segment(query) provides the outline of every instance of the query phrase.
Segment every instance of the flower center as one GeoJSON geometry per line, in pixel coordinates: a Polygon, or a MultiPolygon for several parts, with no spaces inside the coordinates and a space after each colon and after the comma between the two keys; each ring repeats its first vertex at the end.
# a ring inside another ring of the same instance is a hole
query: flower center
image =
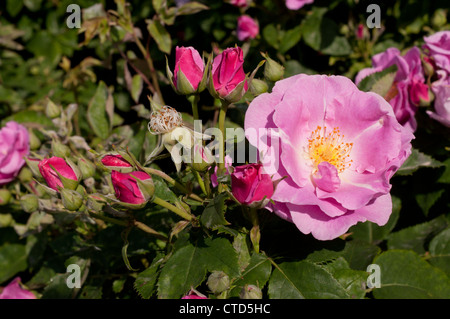
{"type": "Polygon", "coordinates": [[[155,111],[151,113],[150,120],[148,126],[150,133],[157,135],[157,134],[161,134],[169,132],[174,128],[182,126],[183,124],[181,113],[178,112],[173,108],[169,106],[163,106],[159,111],[155,111]]]}
{"type": "Polygon", "coordinates": [[[335,166],[339,174],[350,167],[353,160],[349,159],[351,150],[353,146],[353,143],[347,143],[343,141],[344,135],[340,134],[339,127],[335,127],[331,132],[327,133],[327,127],[316,126],[318,127],[312,132],[310,137],[308,140],[308,154],[316,170],[319,164],[325,161],[335,166]]]}

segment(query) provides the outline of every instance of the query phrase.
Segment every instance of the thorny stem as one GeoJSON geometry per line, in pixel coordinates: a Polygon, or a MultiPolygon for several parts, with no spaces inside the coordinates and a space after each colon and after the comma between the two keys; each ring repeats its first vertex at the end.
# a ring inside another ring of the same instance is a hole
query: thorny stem
{"type": "Polygon", "coordinates": [[[189,221],[191,221],[193,218],[194,217],[183,210],[165,201],[160,198],[155,196],[153,200],[153,204],[154,203],[168,209],[169,210],[175,213],[181,217],[189,221]]]}

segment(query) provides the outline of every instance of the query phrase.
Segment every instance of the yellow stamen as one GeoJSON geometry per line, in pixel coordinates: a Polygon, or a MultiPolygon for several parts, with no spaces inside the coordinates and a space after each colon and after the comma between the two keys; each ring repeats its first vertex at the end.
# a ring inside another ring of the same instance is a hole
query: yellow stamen
{"type": "Polygon", "coordinates": [[[339,173],[341,173],[346,169],[350,167],[353,160],[350,160],[350,153],[354,143],[348,143],[344,142],[344,135],[341,135],[338,127],[333,128],[332,132],[327,133],[327,128],[325,127],[318,126],[311,134],[310,138],[308,140],[308,154],[316,170],[318,165],[322,162],[325,161],[335,166],[339,173]]]}

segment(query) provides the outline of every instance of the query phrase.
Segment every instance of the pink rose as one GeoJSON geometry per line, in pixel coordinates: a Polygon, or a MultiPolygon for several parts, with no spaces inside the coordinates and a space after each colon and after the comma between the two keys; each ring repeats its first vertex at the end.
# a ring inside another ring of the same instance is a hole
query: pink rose
{"type": "Polygon", "coordinates": [[[123,173],[113,170],[111,174],[111,179],[115,193],[116,198],[120,201],[125,203],[132,204],[141,204],[145,203],[148,199],[145,194],[143,189],[141,189],[136,179],[143,181],[151,179],[150,175],[146,173],[141,171],[137,171],[129,173],[123,173]]]}
{"type": "Polygon", "coordinates": [[[176,89],[182,94],[192,94],[198,89],[199,85],[202,80],[205,66],[203,60],[200,55],[199,52],[192,47],[178,47],[177,45],[176,49],[175,66],[174,70],[173,83],[176,89]]]}
{"type": "Polygon", "coordinates": [[[313,3],[315,1],[313,0],[286,0],[286,7],[291,10],[298,10],[304,6],[304,5],[313,3]]]}
{"type": "Polygon", "coordinates": [[[272,196],[274,192],[274,186],[270,175],[264,173],[262,164],[247,164],[249,165],[236,166],[231,176],[232,195],[242,204],[249,205],[263,201],[265,199],[269,200],[272,196]]]}
{"type": "Polygon", "coordinates": [[[429,36],[424,38],[425,44],[424,49],[428,50],[429,55],[432,57],[437,67],[444,70],[450,75],[450,31],[441,31],[429,36]]]}
{"type": "Polygon", "coordinates": [[[225,50],[214,59],[212,67],[212,74],[213,88],[215,92],[219,97],[227,100],[229,99],[235,101],[240,99],[247,90],[248,86],[245,73],[243,67],[244,60],[243,55],[243,50],[239,47],[235,47],[233,48],[229,48],[225,50]]]}
{"type": "Polygon", "coordinates": [[[249,4],[248,5],[248,0],[230,0],[229,3],[237,7],[244,8],[248,6],[249,4]]]}
{"type": "Polygon", "coordinates": [[[182,299],[209,299],[206,296],[200,293],[194,289],[191,289],[189,293],[181,298],[182,299]]]}
{"type": "Polygon", "coordinates": [[[391,105],[398,120],[403,126],[407,127],[414,132],[417,127],[417,123],[415,119],[415,115],[417,108],[421,100],[425,101],[429,101],[428,88],[425,83],[420,55],[420,50],[416,47],[412,47],[403,57],[397,48],[390,48],[383,52],[373,56],[372,61],[373,67],[361,70],[356,76],[355,83],[358,84],[368,75],[381,71],[395,64],[398,68],[393,85],[385,98],[391,105]]]}
{"type": "Polygon", "coordinates": [[[104,166],[113,168],[116,167],[126,167],[131,168],[132,166],[129,162],[124,159],[121,155],[117,154],[108,154],[104,156],[103,156],[101,160],[101,161],[104,166]]]}
{"type": "Polygon", "coordinates": [[[440,80],[434,82],[431,86],[432,90],[435,95],[434,106],[434,111],[427,111],[427,114],[432,118],[438,121],[445,126],[450,127],[450,78],[443,69],[437,71],[440,80]]]}
{"type": "Polygon", "coordinates": [[[20,286],[21,281],[20,277],[17,277],[9,283],[6,287],[4,287],[0,294],[0,299],[36,299],[36,296],[31,292],[21,287],[21,284],[20,286]]]}
{"type": "Polygon", "coordinates": [[[259,33],[259,26],[256,20],[247,15],[243,15],[238,18],[237,23],[237,36],[240,42],[241,41],[245,41],[250,39],[254,39],[259,33]]]}
{"type": "Polygon", "coordinates": [[[271,198],[273,202],[266,207],[283,218],[294,223],[300,231],[306,234],[310,233],[319,240],[331,240],[343,234],[353,225],[359,222],[370,221],[382,226],[387,222],[392,211],[389,180],[411,153],[412,132],[398,122],[391,106],[378,94],[360,91],[350,79],[340,76],[310,75],[300,74],[277,82],[272,92],[259,95],[250,104],[245,116],[245,131],[249,142],[257,148],[264,170],[276,180],[286,177],[278,183],[276,191],[271,198]]]}
{"type": "Polygon", "coordinates": [[[29,154],[29,134],[25,127],[13,121],[9,121],[0,131],[0,185],[6,184],[12,181],[17,175],[22,167],[25,163],[24,157],[29,154]]]}
{"type": "Polygon", "coordinates": [[[62,158],[54,156],[50,158],[40,161],[38,165],[39,170],[42,176],[45,180],[48,186],[53,190],[58,191],[58,187],[64,188],[63,182],[58,174],[58,173],[64,178],[77,182],[78,178],[76,173],[72,167],[62,158]]]}

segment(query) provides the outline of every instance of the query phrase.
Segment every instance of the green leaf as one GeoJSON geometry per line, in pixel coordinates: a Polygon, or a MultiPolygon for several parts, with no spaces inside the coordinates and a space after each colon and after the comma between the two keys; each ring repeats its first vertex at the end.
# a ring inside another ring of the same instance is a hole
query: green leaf
{"type": "Polygon", "coordinates": [[[447,228],[434,237],[431,241],[429,247],[430,258],[429,261],[432,265],[441,269],[450,277],[450,228],[447,228]]]}
{"type": "Polygon", "coordinates": [[[358,84],[358,88],[362,91],[367,92],[372,91],[373,93],[374,87],[378,92],[382,92],[385,90],[389,91],[392,85],[392,82],[389,83],[389,80],[394,78],[397,71],[397,65],[393,65],[383,70],[374,73],[362,79],[360,83],[358,84]]]}
{"type": "Polygon", "coordinates": [[[194,243],[188,243],[187,245],[176,250],[164,266],[161,272],[158,282],[158,297],[165,299],[176,299],[187,293],[190,289],[198,286],[205,278],[207,271],[223,271],[230,277],[235,277],[239,275],[239,270],[236,253],[229,241],[223,238],[212,239],[208,238],[204,240],[199,240],[194,243]]]}
{"type": "Polygon", "coordinates": [[[422,167],[427,167],[434,168],[439,167],[444,165],[444,164],[432,158],[432,157],[421,152],[416,149],[412,149],[412,153],[395,174],[400,175],[410,175],[418,169],[422,167]]]}
{"type": "Polygon", "coordinates": [[[220,226],[229,225],[224,216],[226,209],[225,201],[227,198],[227,193],[222,193],[212,199],[205,208],[200,218],[200,222],[206,227],[210,229],[215,230],[220,226]]]}
{"type": "Polygon", "coordinates": [[[90,101],[87,112],[87,119],[90,126],[94,133],[100,138],[105,139],[109,136],[110,128],[109,116],[107,112],[107,101],[109,96],[109,92],[106,84],[101,80],[94,95],[90,101]]]}
{"type": "Polygon", "coordinates": [[[273,272],[269,281],[268,293],[271,299],[333,299],[350,298],[350,295],[332,275],[332,274],[320,266],[308,261],[302,261],[298,262],[287,262],[279,264],[273,272]]]}
{"type": "Polygon", "coordinates": [[[7,7],[7,12],[13,17],[15,17],[21,10],[23,6],[23,0],[7,0],[6,9],[7,7]]]}
{"type": "Polygon", "coordinates": [[[153,182],[155,187],[155,191],[154,195],[162,199],[171,203],[174,203],[178,201],[178,197],[173,192],[167,185],[165,181],[160,177],[155,175],[152,175],[153,182]]]}
{"type": "Polygon", "coordinates": [[[8,117],[2,120],[2,127],[6,122],[11,121],[15,121],[19,123],[33,123],[41,125],[47,127],[52,127],[54,126],[51,120],[42,113],[36,111],[28,110],[25,110],[15,113],[8,117]]]}
{"type": "Polygon", "coordinates": [[[171,36],[161,23],[157,20],[146,20],[147,24],[147,28],[150,34],[157,44],[159,49],[163,52],[169,54],[171,50],[172,44],[171,36]]]}
{"type": "Polygon", "coordinates": [[[189,15],[197,13],[204,10],[208,10],[210,8],[209,7],[199,2],[193,1],[191,1],[183,5],[177,9],[176,14],[177,16],[184,15],[189,15]]]}
{"type": "Polygon", "coordinates": [[[430,210],[436,202],[441,196],[445,191],[444,189],[439,189],[441,190],[433,191],[428,193],[422,194],[416,194],[415,197],[418,204],[427,217],[430,210]]]}
{"type": "Polygon", "coordinates": [[[385,239],[394,228],[398,220],[401,208],[401,199],[392,196],[393,207],[391,215],[387,223],[383,226],[379,226],[375,223],[368,221],[363,223],[359,223],[349,229],[349,232],[352,233],[352,237],[369,243],[376,244],[385,239]]]}
{"type": "Polygon", "coordinates": [[[443,164],[445,167],[445,169],[442,174],[437,181],[439,183],[443,183],[450,184],[450,158],[449,158],[443,162],[443,164]]]}
{"type": "Polygon", "coordinates": [[[267,24],[263,29],[262,33],[263,37],[267,43],[273,47],[278,50],[280,45],[279,42],[280,42],[279,35],[280,34],[274,24],[267,24]]]}
{"type": "Polygon", "coordinates": [[[138,275],[134,283],[134,287],[139,294],[143,299],[147,299],[151,298],[155,291],[156,287],[157,280],[160,272],[160,268],[164,260],[161,255],[157,255],[154,259],[151,265],[145,270],[138,275]]]}
{"type": "Polygon", "coordinates": [[[27,261],[26,246],[19,244],[5,244],[0,247],[0,283],[6,281],[11,278],[18,273],[25,270],[28,266],[27,261]]]}
{"type": "Polygon", "coordinates": [[[391,250],[384,253],[374,259],[374,263],[380,267],[381,287],[373,290],[373,294],[375,298],[382,299],[386,298],[393,299],[441,299],[450,299],[450,279],[440,270],[432,266],[415,253],[411,251],[401,250],[391,250]]]}
{"type": "Polygon", "coordinates": [[[137,103],[138,103],[143,87],[143,80],[140,74],[135,74],[132,79],[131,93],[132,97],[136,104],[137,103]]]}
{"type": "Polygon", "coordinates": [[[442,215],[430,221],[409,227],[396,232],[389,235],[387,243],[388,245],[388,249],[403,249],[412,250],[420,254],[424,254],[426,251],[426,245],[430,238],[445,228],[449,226],[447,219],[442,215]]]}
{"type": "Polygon", "coordinates": [[[335,260],[322,266],[325,269],[330,272],[333,276],[339,283],[347,292],[352,299],[362,299],[365,295],[365,284],[367,280],[368,274],[366,271],[356,270],[351,269],[347,261],[342,257],[340,257],[335,260]]]}
{"type": "Polygon", "coordinates": [[[286,31],[281,39],[281,42],[279,48],[280,53],[285,53],[299,42],[301,38],[301,25],[298,25],[298,26],[292,29],[286,31]]]}
{"type": "Polygon", "coordinates": [[[265,285],[269,279],[272,269],[272,265],[269,259],[265,255],[256,253],[251,256],[249,264],[238,278],[237,280],[232,283],[233,287],[230,292],[229,297],[238,297],[240,292],[245,285],[248,284],[254,285],[262,289],[265,285]]]}

